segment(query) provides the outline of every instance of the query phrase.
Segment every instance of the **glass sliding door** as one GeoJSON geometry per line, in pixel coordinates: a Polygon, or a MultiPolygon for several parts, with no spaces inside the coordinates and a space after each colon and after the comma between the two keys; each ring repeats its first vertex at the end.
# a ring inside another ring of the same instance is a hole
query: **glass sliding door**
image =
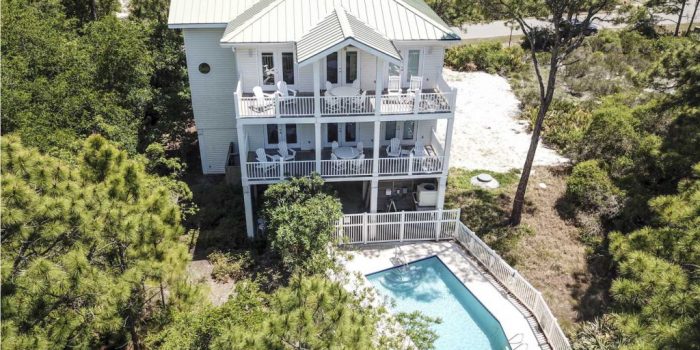
{"type": "Polygon", "coordinates": [[[267,124],[266,127],[266,144],[268,147],[276,145],[279,143],[279,132],[278,125],[276,124],[267,124]]]}
{"type": "Polygon", "coordinates": [[[358,77],[358,52],[354,50],[347,50],[345,56],[345,84],[349,85],[353,83],[358,77]]]}
{"type": "Polygon", "coordinates": [[[336,123],[328,123],[327,126],[326,139],[327,143],[337,142],[339,141],[338,124],[336,123]]]}
{"type": "Polygon", "coordinates": [[[357,136],[356,123],[345,123],[345,137],[344,141],[347,142],[356,142],[357,140],[357,136]]]}
{"type": "Polygon", "coordinates": [[[420,76],[420,50],[408,50],[407,60],[406,65],[406,69],[405,82],[409,82],[412,76],[420,76]]]}
{"type": "Polygon", "coordinates": [[[285,140],[288,145],[294,145],[298,144],[297,129],[297,125],[295,124],[286,124],[285,127],[285,140]]]}
{"type": "Polygon", "coordinates": [[[339,69],[338,60],[338,54],[335,52],[326,56],[326,80],[334,84],[338,84],[338,67],[339,69]]]}

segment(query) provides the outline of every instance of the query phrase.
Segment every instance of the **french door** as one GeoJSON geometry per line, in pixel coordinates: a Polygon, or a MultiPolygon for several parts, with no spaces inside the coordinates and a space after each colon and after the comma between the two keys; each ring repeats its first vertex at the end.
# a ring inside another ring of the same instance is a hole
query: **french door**
{"type": "Polygon", "coordinates": [[[286,142],[289,147],[299,147],[300,143],[298,135],[298,128],[297,124],[267,124],[265,127],[265,148],[276,148],[279,142],[286,142]]]}
{"type": "Polygon", "coordinates": [[[353,81],[360,78],[360,66],[359,62],[360,58],[360,53],[355,47],[347,47],[335,52],[334,52],[326,56],[325,79],[335,85],[352,85],[353,81]]]}
{"type": "Polygon", "coordinates": [[[354,146],[359,139],[358,135],[359,127],[357,123],[327,123],[325,129],[324,136],[325,146],[329,147],[334,141],[338,142],[340,146],[354,146]]]}

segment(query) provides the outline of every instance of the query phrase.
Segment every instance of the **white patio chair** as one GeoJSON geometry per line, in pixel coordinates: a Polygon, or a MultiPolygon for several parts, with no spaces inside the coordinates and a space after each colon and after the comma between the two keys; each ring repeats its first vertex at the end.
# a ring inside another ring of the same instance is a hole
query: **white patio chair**
{"type": "Polygon", "coordinates": [[[270,156],[266,154],[265,150],[262,148],[258,148],[256,151],[256,161],[259,163],[255,165],[257,169],[261,169],[264,173],[275,167],[276,164],[273,163],[274,159],[270,156]]]}
{"type": "Polygon", "coordinates": [[[402,92],[401,87],[401,85],[400,76],[390,76],[388,80],[388,84],[387,91],[389,96],[400,96],[402,92]]]}
{"type": "Polygon", "coordinates": [[[357,89],[358,91],[361,90],[361,87],[359,79],[355,79],[352,84],[353,88],[357,89]]]}
{"type": "Polygon", "coordinates": [[[417,140],[414,145],[413,149],[411,151],[411,155],[412,153],[414,157],[424,157],[427,155],[425,151],[425,146],[422,140],[417,140]]]}
{"type": "Polygon", "coordinates": [[[253,88],[253,92],[255,99],[254,104],[250,107],[253,111],[258,112],[263,112],[274,107],[274,102],[275,94],[268,94],[263,92],[261,86],[256,86],[253,88]]]}
{"type": "Polygon", "coordinates": [[[361,111],[365,109],[366,95],[366,91],[363,91],[361,95],[354,97],[352,97],[352,103],[351,108],[352,106],[353,111],[361,111]]]}
{"type": "Polygon", "coordinates": [[[288,148],[288,146],[286,142],[279,142],[278,145],[278,152],[281,157],[286,161],[290,160],[294,160],[296,155],[296,151],[290,148],[288,148]]]}
{"type": "Polygon", "coordinates": [[[398,138],[392,138],[390,141],[390,145],[386,147],[386,152],[388,157],[399,157],[401,156],[401,152],[400,141],[398,138]]]}
{"type": "Polygon", "coordinates": [[[363,142],[359,141],[361,142],[357,142],[356,147],[358,151],[358,154],[363,156],[364,154],[364,146],[363,142]]]}
{"type": "Polygon", "coordinates": [[[360,154],[358,158],[353,162],[353,166],[356,173],[358,173],[358,174],[363,172],[365,156],[364,154],[360,154]]]}
{"type": "Polygon", "coordinates": [[[341,175],[345,174],[347,162],[340,160],[336,155],[332,153],[331,155],[333,174],[336,175],[341,175]]]}
{"type": "Polygon", "coordinates": [[[333,88],[333,84],[331,82],[327,81],[325,83],[326,95],[328,95],[328,92],[332,90],[333,88]]]}
{"type": "Polygon", "coordinates": [[[292,102],[293,98],[297,96],[298,91],[293,89],[288,88],[287,84],[286,82],[281,80],[277,84],[277,89],[276,93],[279,97],[281,102],[292,102]]]}
{"type": "Polygon", "coordinates": [[[331,144],[332,154],[334,155],[335,150],[339,147],[339,145],[337,141],[333,141],[331,144]]]}
{"type": "Polygon", "coordinates": [[[407,102],[414,103],[419,103],[418,99],[421,94],[422,90],[422,86],[423,78],[420,76],[412,76],[409,83],[409,87],[407,90],[407,102]]]}

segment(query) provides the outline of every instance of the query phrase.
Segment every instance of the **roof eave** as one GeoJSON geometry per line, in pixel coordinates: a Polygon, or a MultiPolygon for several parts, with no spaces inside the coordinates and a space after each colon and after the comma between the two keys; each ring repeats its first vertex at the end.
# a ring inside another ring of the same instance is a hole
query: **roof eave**
{"type": "MultiPolygon", "coordinates": [[[[325,57],[329,54],[337,51],[345,46],[352,45],[362,50],[370,53],[378,57],[382,57],[385,61],[399,65],[401,64],[401,55],[395,56],[376,49],[357,40],[351,37],[349,37],[317,53],[302,60],[297,61],[298,66],[302,67],[312,63],[325,57]]],[[[398,50],[396,50],[398,55],[398,50]]]]}

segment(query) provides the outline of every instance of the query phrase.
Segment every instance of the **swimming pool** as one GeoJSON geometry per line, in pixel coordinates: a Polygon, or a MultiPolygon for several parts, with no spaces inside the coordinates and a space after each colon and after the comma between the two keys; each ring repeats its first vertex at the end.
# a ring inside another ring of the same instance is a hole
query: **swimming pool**
{"type": "Polygon", "coordinates": [[[428,316],[441,318],[443,323],[432,326],[438,337],[434,345],[437,350],[468,349],[473,350],[495,350],[510,349],[507,339],[500,324],[491,314],[457,278],[436,255],[404,265],[375,273],[366,276],[381,295],[391,297],[396,302],[391,311],[396,313],[419,311],[428,316]]]}

